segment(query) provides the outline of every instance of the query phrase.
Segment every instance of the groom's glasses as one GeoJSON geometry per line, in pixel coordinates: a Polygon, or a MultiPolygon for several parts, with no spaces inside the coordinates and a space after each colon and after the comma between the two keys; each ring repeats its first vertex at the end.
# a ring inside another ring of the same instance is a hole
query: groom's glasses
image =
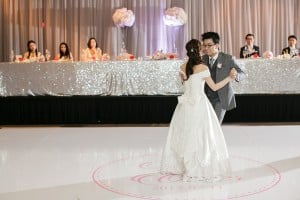
{"type": "Polygon", "coordinates": [[[203,43],[202,47],[205,48],[210,48],[216,44],[208,44],[204,45],[203,43]]]}

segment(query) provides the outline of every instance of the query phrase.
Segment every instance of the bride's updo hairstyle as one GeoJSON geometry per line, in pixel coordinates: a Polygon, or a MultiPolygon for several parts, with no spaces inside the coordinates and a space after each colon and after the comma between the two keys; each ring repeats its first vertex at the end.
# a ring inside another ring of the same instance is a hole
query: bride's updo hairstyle
{"type": "Polygon", "coordinates": [[[202,58],[201,60],[200,52],[201,44],[199,40],[195,39],[191,39],[186,45],[185,47],[187,51],[188,61],[186,65],[186,72],[187,80],[192,73],[193,75],[193,68],[194,66],[202,63],[202,58]]]}

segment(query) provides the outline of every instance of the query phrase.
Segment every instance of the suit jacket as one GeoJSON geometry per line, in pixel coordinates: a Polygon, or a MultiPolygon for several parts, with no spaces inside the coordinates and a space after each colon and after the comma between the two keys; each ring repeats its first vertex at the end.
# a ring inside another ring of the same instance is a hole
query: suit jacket
{"type": "MultiPolygon", "coordinates": [[[[287,47],[282,50],[282,54],[284,54],[286,52],[289,54],[291,54],[291,50],[290,47],[287,47]]],[[[298,54],[300,54],[300,49],[298,49],[298,54]]],[[[293,55],[291,56],[295,56],[297,55],[293,55]]]]}
{"type": "MultiPolygon", "coordinates": [[[[253,46],[254,52],[250,53],[245,56],[245,58],[248,58],[255,54],[255,53],[259,56],[260,56],[259,47],[254,45],[253,46]]],[[[240,58],[244,58],[244,54],[243,53],[246,47],[246,45],[242,47],[241,46],[240,54],[240,58]]]]}
{"type": "MultiPolygon", "coordinates": [[[[248,54],[244,57],[246,58],[250,57],[256,53],[257,53],[258,56],[260,56],[260,54],[259,47],[254,45],[253,48],[255,52],[253,52],[249,54],[248,54]]],[[[244,58],[243,51],[245,50],[246,46],[246,45],[242,47],[241,46],[240,53],[240,58],[244,58]]]]}
{"type": "MultiPolygon", "coordinates": [[[[237,70],[238,74],[237,78],[236,79],[237,82],[244,79],[246,75],[240,68],[234,60],[231,55],[226,54],[222,52],[219,52],[217,60],[214,63],[214,67],[212,69],[216,70],[216,80],[213,80],[217,83],[224,79],[229,75],[231,68],[235,68],[237,70]]],[[[236,103],[234,94],[231,81],[227,84],[222,88],[215,92],[217,92],[217,93],[223,109],[228,110],[230,110],[236,107],[236,103]]],[[[209,58],[206,54],[203,57],[203,61],[208,67],[209,65],[209,58]]],[[[205,91],[207,92],[208,85],[205,85],[206,89],[205,91]]]]}
{"type": "Polygon", "coordinates": [[[289,47],[285,47],[287,48],[282,49],[282,54],[286,54],[284,53],[290,54],[291,51],[289,47]]]}

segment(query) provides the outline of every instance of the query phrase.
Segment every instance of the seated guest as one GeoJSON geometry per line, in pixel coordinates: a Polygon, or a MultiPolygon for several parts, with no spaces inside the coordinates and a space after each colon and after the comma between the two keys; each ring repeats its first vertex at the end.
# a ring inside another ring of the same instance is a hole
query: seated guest
{"type": "Polygon", "coordinates": [[[282,50],[282,54],[288,54],[292,57],[296,56],[300,53],[299,49],[296,48],[297,38],[295,35],[290,35],[288,38],[288,45],[290,45],[282,50]]]}
{"type": "Polygon", "coordinates": [[[93,37],[91,37],[88,41],[87,46],[89,47],[87,48],[82,50],[81,55],[81,60],[84,61],[90,61],[101,60],[102,58],[102,52],[100,48],[99,49],[98,44],[95,38],[93,37]]]}
{"type": "Polygon", "coordinates": [[[247,34],[245,38],[245,40],[246,44],[242,47],[241,46],[240,53],[240,58],[247,58],[252,56],[256,54],[259,57],[260,56],[259,47],[254,45],[254,34],[247,34]]]}
{"type": "Polygon", "coordinates": [[[55,60],[64,61],[73,61],[73,57],[71,52],[70,51],[68,46],[67,43],[63,42],[61,44],[60,42],[59,49],[59,55],[58,53],[55,57],[55,60]]]}
{"type": "Polygon", "coordinates": [[[24,54],[23,59],[25,61],[45,61],[45,59],[43,55],[39,52],[38,53],[36,42],[32,40],[30,40],[29,42],[28,40],[27,46],[27,50],[24,54]]]}

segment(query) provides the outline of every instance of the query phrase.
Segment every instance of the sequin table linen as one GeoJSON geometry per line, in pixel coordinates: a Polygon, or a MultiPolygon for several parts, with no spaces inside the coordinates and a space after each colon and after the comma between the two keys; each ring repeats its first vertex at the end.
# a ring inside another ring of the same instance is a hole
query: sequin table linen
{"type": "Polygon", "coordinates": [[[178,70],[183,61],[179,60],[164,60],[160,61],[118,61],[96,62],[56,62],[34,63],[0,63],[0,92],[1,96],[24,96],[31,95],[35,96],[40,95],[67,96],[76,95],[112,95],[116,96],[123,95],[172,95],[182,93],[182,86],[179,77],[178,70]]]}
{"type": "MultiPolygon", "coordinates": [[[[30,95],[35,96],[47,95],[58,96],[87,95],[100,95],[104,96],[109,95],[113,96],[130,95],[177,95],[183,93],[183,88],[178,73],[179,67],[185,61],[181,60],[156,60],[151,61],[116,61],[94,62],[55,62],[33,63],[0,63],[0,96],[26,96],[30,95]]],[[[232,82],[236,94],[295,94],[300,93],[300,59],[291,59],[287,60],[273,59],[238,59],[237,62],[240,66],[247,74],[247,78],[239,83],[232,82]]]]}
{"type": "Polygon", "coordinates": [[[300,58],[288,59],[260,59],[238,59],[237,62],[242,69],[246,72],[247,78],[240,82],[239,83],[233,82],[233,86],[236,94],[300,94],[300,58]]]}

